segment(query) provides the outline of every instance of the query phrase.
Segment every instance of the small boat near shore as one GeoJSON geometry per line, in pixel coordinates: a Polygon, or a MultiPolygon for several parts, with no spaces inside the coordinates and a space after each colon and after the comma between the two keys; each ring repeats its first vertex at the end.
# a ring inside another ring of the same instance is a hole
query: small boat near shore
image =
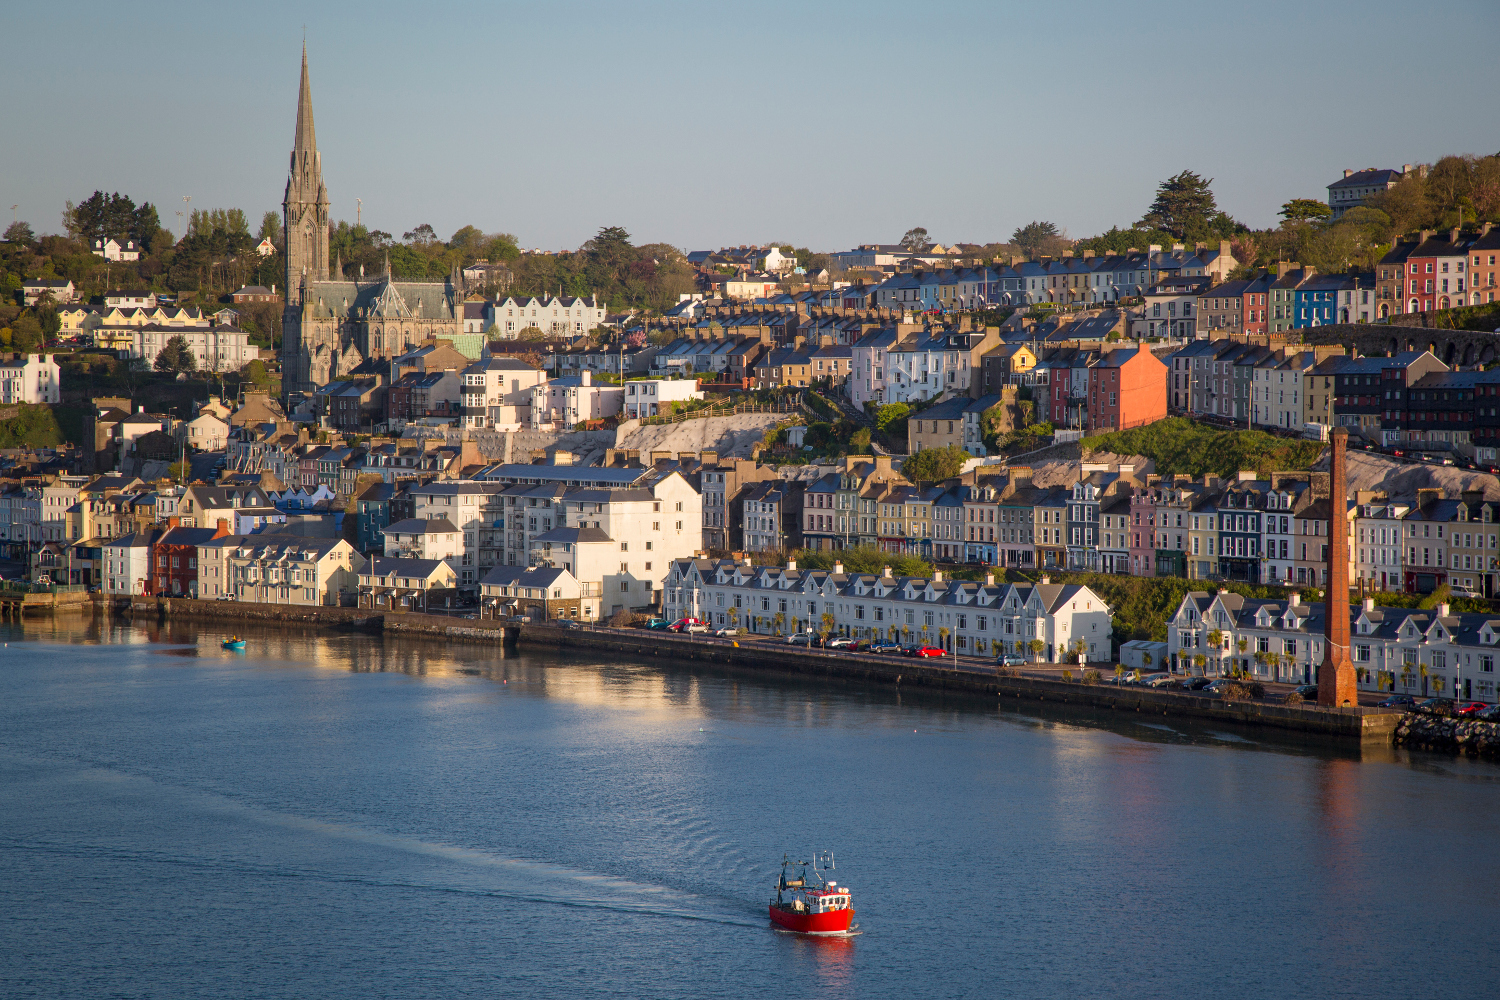
{"type": "Polygon", "coordinates": [[[229,650],[245,650],[247,640],[232,636],[222,641],[222,648],[229,650]]]}
{"type": "Polygon", "coordinates": [[[769,903],[769,918],[779,927],[792,932],[816,936],[845,936],[858,933],[858,925],[851,923],[855,914],[850,889],[822,876],[819,871],[834,871],[835,863],[831,852],[819,852],[812,862],[794,861],[784,855],[781,872],[776,884],[776,895],[769,903]],[[788,868],[801,868],[794,878],[788,878],[788,868]]]}

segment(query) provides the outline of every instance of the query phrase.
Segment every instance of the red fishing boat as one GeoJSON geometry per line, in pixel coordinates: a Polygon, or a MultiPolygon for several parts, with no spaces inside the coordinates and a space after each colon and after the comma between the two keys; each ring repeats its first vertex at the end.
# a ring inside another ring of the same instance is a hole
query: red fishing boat
{"type": "Polygon", "coordinates": [[[769,916],[779,927],[799,933],[822,936],[855,934],[857,926],[851,923],[855,913],[849,888],[819,874],[819,870],[832,871],[835,867],[831,851],[815,855],[814,862],[793,862],[785,855],[781,873],[776,884],[776,897],[769,902],[769,916]],[[788,868],[799,867],[800,871],[795,878],[788,878],[788,868]]]}

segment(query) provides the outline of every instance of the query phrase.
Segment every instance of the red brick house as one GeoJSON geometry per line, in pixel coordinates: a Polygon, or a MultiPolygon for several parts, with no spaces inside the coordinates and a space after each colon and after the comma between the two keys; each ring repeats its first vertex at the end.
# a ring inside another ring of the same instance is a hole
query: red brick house
{"type": "Polygon", "coordinates": [[[146,582],[147,595],[196,597],[198,589],[197,547],[207,542],[230,534],[227,520],[219,520],[216,528],[193,528],[180,526],[176,517],[168,519],[169,527],[153,545],[151,555],[151,573],[146,582]]]}

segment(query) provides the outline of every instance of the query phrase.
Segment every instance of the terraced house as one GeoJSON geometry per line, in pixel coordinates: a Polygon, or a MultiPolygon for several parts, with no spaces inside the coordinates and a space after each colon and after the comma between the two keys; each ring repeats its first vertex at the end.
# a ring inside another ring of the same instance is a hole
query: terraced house
{"type": "MultiPolygon", "coordinates": [[[[1454,614],[1445,602],[1430,610],[1384,607],[1367,598],[1361,604],[1348,606],[1353,661],[1359,689],[1423,696],[1436,695],[1495,702],[1497,693],[1496,648],[1500,643],[1500,621],[1487,614],[1454,614]]],[[[1295,592],[1284,600],[1251,599],[1222,591],[1188,593],[1168,623],[1168,661],[1174,672],[1223,676],[1238,668],[1263,681],[1310,683],[1322,658],[1326,605],[1302,603],[1295,592]]]]}
{"type": "Polygon", "coordinates": [[[1053,584],[1044,576],[1040,585],[996,583],[991,575],[983,582],[947,581],[939,571],[930,578],[894,577],[887,566],[881,574],[846,573],[839,562],[831,570],[799,570],[793,560],[784,569],[724,559],[686,559],[673,562],[664,596],[664,612],[670,618],[692,615],[718,626],[741,627],[754,634],[773,635],[812,629],[856,638],[928,643],[958,655],[990,656],[1008,652],[1044,662],[1058,662],[1079,654],[1090,661],[1112,658],[1110,608],[1085,586],[1053,584]]]}

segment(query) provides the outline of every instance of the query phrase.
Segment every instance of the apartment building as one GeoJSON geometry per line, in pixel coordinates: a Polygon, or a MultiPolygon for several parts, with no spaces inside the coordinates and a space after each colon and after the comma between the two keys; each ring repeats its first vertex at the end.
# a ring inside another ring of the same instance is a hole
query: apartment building
{"type": "Polygon", "coordinates": [[[238,539],[238,544],[223,547],[226,577],[232,586],[235,599],[242,602],[286,604],[297,606],[338,607],[357,592],[359,575],[367,562],[345,539],[315,539],[272,534],[238,539]]]}
{"type": "Polygon", "coordinates": [[[511,357],[493,356],[468,365],[461,373],[462,388],[463,426],[504,431],[518,430],[530,423],[533,391],[547,380],[546,373],[511,357]]]}
{"type": "Polygon", "coordinates": [[[560,377],[535,385],[531,393],[531,430],[571,429],[581,422],[615,416],[621,412],[624,395],[623,387],[592,383],[592,372],[584,371],[576,376],[560,377]]]}
{"type": "Polygon", "coordinates": [[[1040,584],[996,584],[992,576],[984,582],[946,581],[940,572],[929,579],[869,574],[847,573],[837,564],[832,572],[799,570],[794,561],[786,567],[757,567],[728,560],[697,559],[675,561],[666,584],[664,609],[669,617],[692,614],[716,625],[736,625],[758,634],[784,634],[803,629],[823,629],[857,638],[929,643],[956,655],[992,656],[1001,653],[1014,653],[1049,663],[1080,653],[1089,660],[1111,659],[1110,608],[1086,586],[1053,584],[1045,576],[1040,584]]]}

